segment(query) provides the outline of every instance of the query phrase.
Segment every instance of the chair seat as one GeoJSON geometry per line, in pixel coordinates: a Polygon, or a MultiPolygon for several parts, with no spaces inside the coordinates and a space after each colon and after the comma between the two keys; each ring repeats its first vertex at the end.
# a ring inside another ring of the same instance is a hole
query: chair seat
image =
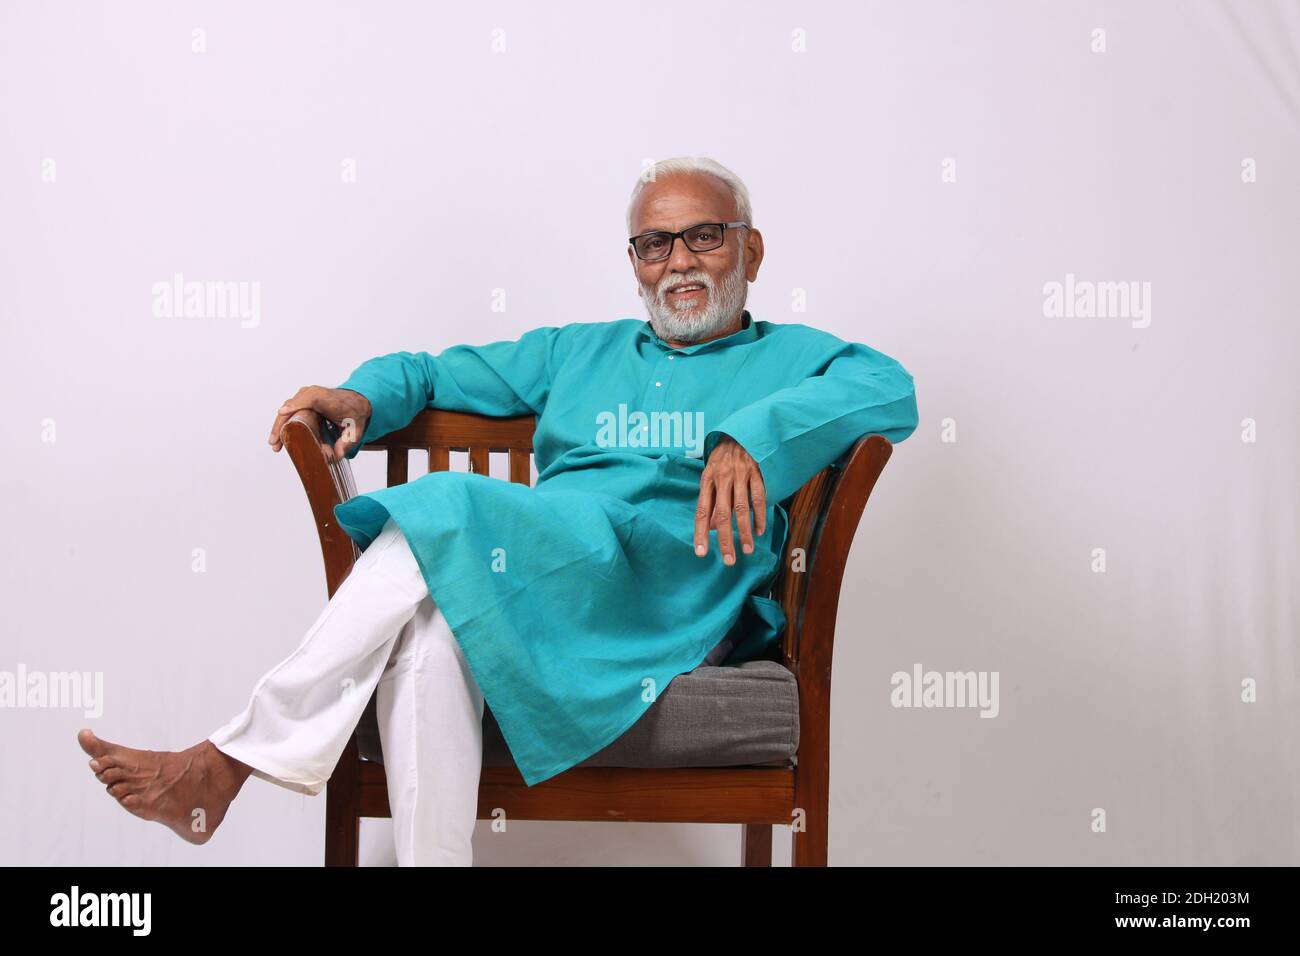
{"type": "MultiPolygon", "coordinates": [[[[592,767],[669,768],[743,766],[793,766],[799,742],[798,688],[794,674],[777,660],[751,660],[738,665],[702,666],[674,678],[641,718],[619,738],[575,766],[592,767]]],[[[489,706],[484,709],[483,766],[508,767],[515,763],[489,706]]],[[[383,763],[373,695],[357,728],[358,748],[362,759],[383,763]]]]}

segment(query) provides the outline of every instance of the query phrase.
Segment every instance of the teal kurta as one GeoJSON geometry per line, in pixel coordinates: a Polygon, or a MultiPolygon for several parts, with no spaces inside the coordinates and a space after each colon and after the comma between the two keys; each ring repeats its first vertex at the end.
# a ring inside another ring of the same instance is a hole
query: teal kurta
{"type": "Polygon", "coordinates": [[[768,656],[781,635],[785,620],[777,602],[763,596],[777,571],[786,531],[785,500],[865,433],[880,433],[896,444],[915,430],[917,417],[912,377],[898,362],[880,352],[804,325],[754,321],[747,310],[740,331],[709,342],[673,349],[645,321],[633,319],[538,328],[513,341],[453,346],[438,354],[399,352],[365,361],[340,387],[362,393],[373,406],[363,443],[404,426],[425,406],[501,417],[536,413],[534,488],[468,472],[442,472],[358,496],[334,509],[339,525],[365,550],[390,516],[403,532],[529,787],[600,751],[637,721],[676,675],[694,670],[724,638],[735,643],[726,664],[768,656]],[[724,566],[712,531],[708,557],[694,554],[694,514],[705,460],[723,434],[737,440],[759,464],[769,500],[766,531],[748,556],[735,535],[737,564],[724,566]]]}

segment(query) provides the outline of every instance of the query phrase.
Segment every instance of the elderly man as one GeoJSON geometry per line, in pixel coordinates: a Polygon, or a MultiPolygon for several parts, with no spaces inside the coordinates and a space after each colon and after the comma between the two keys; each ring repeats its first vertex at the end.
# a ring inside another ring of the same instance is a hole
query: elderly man
{"type": "Polygon", "coordinates": [[[278,451],[282,425],[300,411],[320,426],[323,455],[353,457],[364,442],[400,428],[426,406],[496,416],[537,415],[535,488],[473,474],[444,472],[354,498],[336,509],[336,519],[364,553],[297,649],[259,681],[245,710],[201,743],[180,753],[131,750],[80,732],[93,772],[127,811],[165,823],[189,842],[206,843],[249,774],[304,793],[318,793],[325,785],[367,702],[375,691],[399,864],[470,865],[481,758],[483,704],[488,700],[527,786],[552,777],[610,744],[642,716],[673,677],[705,663],[738,663],[768,655],[784,627],[782,612],[764,593],[776,574],[787,530],[783,501],[867,432],[901,442],[918,424],[912,377],[890,356],[807,326],[756,321],[743,306],[765,254],[744,183],[713,160],[694,157],[660,161],[638,180],[628,208],[629,258],[649,318],[538,328],[513,341],[454,346],[438,354],[400,352],[367,361],[337,388],[305,387],[279,409],[268,442],[278,451]]]}

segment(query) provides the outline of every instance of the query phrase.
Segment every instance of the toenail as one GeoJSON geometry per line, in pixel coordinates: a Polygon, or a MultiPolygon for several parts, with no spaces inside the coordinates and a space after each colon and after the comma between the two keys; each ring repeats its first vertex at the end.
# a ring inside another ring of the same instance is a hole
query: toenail
{"type": "Polygon", "coordinates": [[[98,771],[101,769],[98,760],[93,759],[89,764],[92,770],[98,771]]]}

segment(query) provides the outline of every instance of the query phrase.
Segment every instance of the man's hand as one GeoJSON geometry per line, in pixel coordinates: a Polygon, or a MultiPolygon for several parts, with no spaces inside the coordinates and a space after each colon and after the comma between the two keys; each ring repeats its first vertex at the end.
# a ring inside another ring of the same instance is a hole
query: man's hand
{"type": "Polygon", "coordinates": [[[333,389],[316,386],[305,386],[278,409],[268,441],[273,451],[278,452],[282,446],[279,432],[296,412],[307,410],[309,423],[315,432],[323,453],[328,461],[342,460],[364,433],[371,414],[371,404],[362,394],[349,389],[333,389]],[[332,445],[325,439],[321,424],[322,417],[338,425],[342,434],[337,443],[332,445]]]}
{"type": "Polygon", "coordinates": [[[701,477],[701,486],[696,513],[694,538],[696,555],[702,557],[708,553],[709,531],[710,525],[717,531],[720,550],[725,564],[732,565],[736,562],[732,531],[733,514],[739,532],[744,553],[753,553],[754,545],[751,529],[750,502],[757,517],[757,533],[761,536],[765,531],[766,508],[765,488],[758,465],[745,449],[731,437],[726,436],[719,441],[711,453],[701,477]]]}

